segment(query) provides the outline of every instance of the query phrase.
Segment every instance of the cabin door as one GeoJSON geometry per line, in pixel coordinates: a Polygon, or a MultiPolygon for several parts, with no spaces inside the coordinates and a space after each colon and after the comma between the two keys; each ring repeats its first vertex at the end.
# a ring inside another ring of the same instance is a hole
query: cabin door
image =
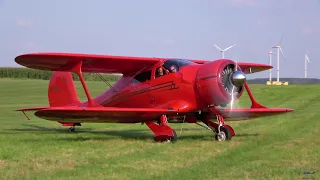
{"type": "Polygon", "coordinates": [[[163,75],[158,75],[160,66],[159,67],[155,69],[155,70],[152,77],[150,91],[151,101],[152,107],[167,108],[167,104],[176,99],[176,93],[178,93],[177,88],[178,90],[178,85],[181,80],[182,76],[179,72],[173,73],[171,73],[163,71],[163,75]]]}

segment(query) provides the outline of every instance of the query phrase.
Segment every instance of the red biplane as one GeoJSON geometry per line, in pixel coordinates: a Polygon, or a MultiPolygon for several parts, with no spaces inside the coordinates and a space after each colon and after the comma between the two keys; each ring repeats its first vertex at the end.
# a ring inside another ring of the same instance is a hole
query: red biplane
{"type": "Polygon", "coordinates": [[[272,68],[272,66],[261,64],[236,62],[226,59],[222,59],[214,61],[165,58],[153,58],[97,55],[64,53],[34,53],[17,56],[14,60],[19,64],[29,68],[54,71],[49,83],[48,92],[49,107],[26,108],[20,109],[26,116],[25,111],[35,111],[36,117],[58,122],[65,126],[70,126],[69,132],[75,131],[75,126],[81,126],[81,123],[87,122],[104,123],[108,122],[121,123],[145,123],[155,134],[154,141],[174,141],[178,138],[175,131],[167,123],[195,123],[213,131],[217,141],[230,140],[235,134],[233,128],[226,124],[224,120],[247,119],[289,112],[294,109],[282,108],[268,108],[258,103],[253,96],[246,81],[246,74],[258,72],[272,68]],[[92,98],[83,77],[83,72],[94,73],[119,73],[123,76],[110,88],[97,97],[92,98]],[[252,102],[251,108],[225,108],[230,102],[238,99],[242,94],[245,88],[252,102]],[[80,79],[88,100],[84,102],[79,101],[74,84],[71,72],[76,73],[80,79]],[[206,126],[197,123],[202,121],[206,126]],[[217,123],[212,122],[217,119],[217,123]]]}

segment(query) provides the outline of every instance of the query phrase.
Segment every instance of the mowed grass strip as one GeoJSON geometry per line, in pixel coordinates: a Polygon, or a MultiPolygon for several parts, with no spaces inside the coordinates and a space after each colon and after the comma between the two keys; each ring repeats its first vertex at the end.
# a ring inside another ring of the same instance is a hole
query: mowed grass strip
{"type": "MultiPolygon", "coordinates": [[[[320,85],[301,85],[277,86],[251,85],[254,94],[260,103],[269,107],[287,107],[296,109],[293,113],[277,116],[260,118],[252,121],[229,122],[234,128],[237,135],[229,142],[218,142],[214,141],[213,133],[194,124],[184,124],[180,135],[182,124],[172,124],[180,138],[176,144],[153,143],[153,134],[146,125],[134,124],[85,124],[81,127],[77,127],[77,132],[69,134],[66,127],[62,127],[59,123],[39,119],[29,112],[31,121],[27,121],[23,114],[13,110],[24,107],[48,106],[47,93],[48,81],[40,80],[16,80],[0,79],[1,108],[0,125],[0,174],[3,179],[141,179],[280,179],[300,179],[304,177],[303,171],[317,171],[308,177],[320,178],[319,131],[320,85]]],[[[100,94],[108,88],[103,82],[87,82],[93,96],[100,94]]],[[[250,107],[250,102],[245,91],[242,98],[235,104],[239,107],[250,107]]],[[[79,82],[75,82],[81,99],[86,100],[79,82]]]]}

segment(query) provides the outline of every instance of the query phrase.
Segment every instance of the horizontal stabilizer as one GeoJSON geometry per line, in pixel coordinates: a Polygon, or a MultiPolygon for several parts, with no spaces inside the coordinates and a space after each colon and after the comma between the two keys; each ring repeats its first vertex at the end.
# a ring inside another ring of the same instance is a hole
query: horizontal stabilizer
{"type": "Polygon", "coordinates": [[[49,108],[51,107],[47,106],[45,107],[40,107],[28,108],[24,108],[18,109],[15,111],[36,111],[49,108]]]}

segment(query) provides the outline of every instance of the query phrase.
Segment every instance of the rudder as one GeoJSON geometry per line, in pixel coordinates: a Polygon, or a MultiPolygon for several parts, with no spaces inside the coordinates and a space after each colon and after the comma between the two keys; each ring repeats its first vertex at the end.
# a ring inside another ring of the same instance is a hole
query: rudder
{"type": "Polygon", "coordinates": [[[50,106],[64,106],[69,105],[73,106],[81,104],[78,98],[76,89],[73,80],[72,76],[70,72],[65,72],[55,71],[51,77],[48,89],[48,98],[50,106]]]}

